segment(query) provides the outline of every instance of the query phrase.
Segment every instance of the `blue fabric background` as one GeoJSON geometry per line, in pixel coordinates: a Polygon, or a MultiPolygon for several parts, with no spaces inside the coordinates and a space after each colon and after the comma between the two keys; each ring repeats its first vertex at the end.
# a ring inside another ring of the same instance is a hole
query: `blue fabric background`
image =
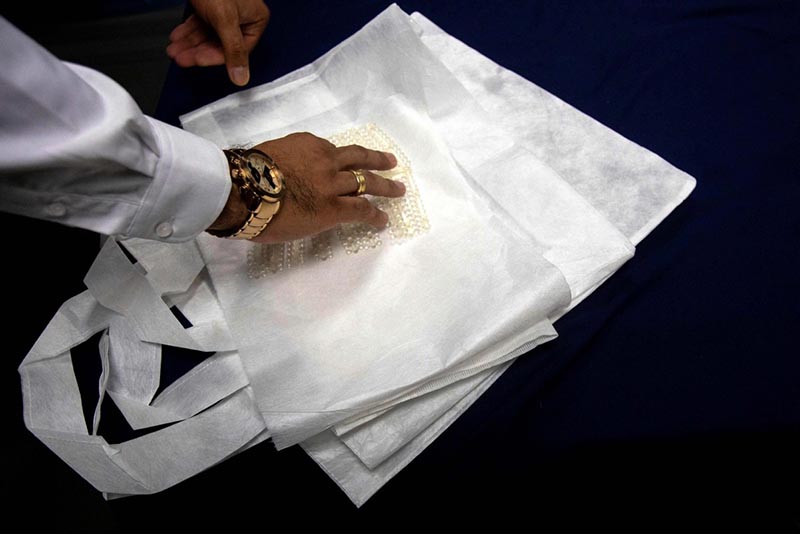
{"type": "MultiPolygon", "coordinates": [[[[531,528],[546,524],[632,527],[649,531],[662,526],[751,527],[767,531],[799,529],[800,361],[797,348],[800,211],[800,3],[694,0],[681,2],[599,2],[563,1],[451,2],[399,1],[406,12],[418,10],[450,33],[697,178],[695,193],[638,246],[636,256],[588,299],[556,324],[560,337],[521,359],[453,425],[359,511],[298,447],[277,454],[267,442],[161,494],[106,503],[92,496],[93,490],[22,429],[19,410],[5,417],[16,422],[17,453],[38,470],[36,475],[15,472],[9,484],[23,501],[37,487],[54,487],[42,496],[65,515],[66,524],[97,522],[124,528],[156,523],[203,525],[210,517],[239,513],[249,525],[275,529],[281,513],[290,515],[295,526],[315,521],[425,524],[451,520],[468,524],[478,519],[522,517],[531,528]]],[[[269,2],[273,18],[251,61],[253,85],[268,82],[317,58],[383,10],[388,1],[325,2],[277,0],[269,2]]],[[[157,114],[167,121],[234,91],[221,68],[183,70],[172,67],[157,114]]]]}

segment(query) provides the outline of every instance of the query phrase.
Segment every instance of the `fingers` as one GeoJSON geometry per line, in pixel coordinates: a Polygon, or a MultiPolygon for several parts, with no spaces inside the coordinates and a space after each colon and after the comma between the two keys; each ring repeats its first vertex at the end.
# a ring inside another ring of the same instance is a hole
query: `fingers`
{"type": "Polygon", "coordinates": [[[208,22],[215,30],[221,42],[228,71],[231,81],[237,85],[242,86],[247,84],[249,80],[248,48],[246,48],[240,25],[239,16],[235,7],[227,3],[222,6],[231,6],[213,12],[213,16],[209,13],[208,22]]]}
{"type": "Polygon", "coordinates": [[[391,154],[368,149],[358,145],[350,145],[335,149],[335,158],[339,168],[344,170],[353,169],[364,169],[387,170],[396,166],[397,162],[395,156],[391,154]]]}
{"type": "Polygon", "coordinates": [[[245,46],[248,52],[253,50],[263,34],[269,22],[270,12],[262,2],[257,2],[264,11],[259,11],[250,18],[246,20],[242,20],[241,28],[245,43],[245,46]]]}
{"type": "Polygon", "coordinates": [[[169,38],[171,42],[176,42],[182,40],[195,31],[200,27],[200,21],[193,13],[187,20],[175,27],[170,34],[169,38]]]}
{"type": "Polygon", "coordinates": [[[217,44],[212,42],[200,32],[196,32],[191,35],[196,37],[196,39],[180,41],[179,42],[170,44],[167,48],[167,54],[181,67],[187,67],[215,65],[222,65],[225,61],[225,57],[217,44]]]}
{"type": "Polygon", "coordinates": [[[195,12],[183,23],[174,28],[170,35],[171,42],[167,48],[167,54],[183,67],[226,64],[229,77],[232,82],[240,86],[248,84],[250,78],[249,63],[249,53],[256,45],[265,30],[270,18],[270,11],[262,0],[239,0],[235,2],[215,0],[191,0],[195,12]]]}
{"type": "Polygon", "coordinates": [[[205,42],[176,56],[175,61],[181,66],[199,66],[201,67],[224,64],[225,60],[222,50],[214,43],[205,42]]]}
{"type": "Polygon", "coordinates": [[[195,57],[196,47],[201,44],[212,39],[204,23],[193,14],[186,21],[176,27],[169,36],[170,42],[166,49],[167,55],[174,60],[180,67],[188,67],[196,65],[195,57]]]}
{"type": "MultiPolygon", "coordinates": [[[[361,171],[365,177],[366,187],[364,194],[386,197],[399,197],[405,195],[405,185],[401,182],[387,179],[368,171],[361,171]]],[[[334,179],[334,184],[337,195],[350,195],[356,192],[358,187],[358,182],[353,172],[349,171],[344,171],[337,173],[334,179]]]]}
{"type": "Polygon", "coordinates": [[[389,218],[387,213],[374,206],[368,199],[361,197],[339,197],[337,202],[338,212],[340,219],[338,222],[342,223],[353,222],[360,222],[368,224],[378,229],[384,228],[388,223],[389,218]]]}
{"type": "Polygon", "coordinates": [[[166,52],[179,66],[184,67],[220,65],[225,62],[224,54],[211,29],[200,19],[193,14],[187,21],[175,28],[170,35],[171,42],[167,47],[166,52]]]}

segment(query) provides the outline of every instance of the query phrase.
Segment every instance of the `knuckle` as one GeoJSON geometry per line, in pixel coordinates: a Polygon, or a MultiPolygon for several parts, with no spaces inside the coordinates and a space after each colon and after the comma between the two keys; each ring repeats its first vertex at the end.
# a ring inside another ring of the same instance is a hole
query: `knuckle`
{"type": "Polygon", "coordinates": [[[207,12],[206,17],[212,24],[217,23],[229,23],[235,21],[237,18],[237,14],[234,8],[234,6],[228,3],[221,3],[214,8],[207,12]]]}
{"type": "Polygon", "coordinates": [[[323,203],[326,211],[340,212],[345,210],[346,206],[343,202],[341,198],[335,195],[330,195],[323,198],[323,203]]]}
{"type": "Polygon", "coordinates": [[[336,169],[331,163],[328,158],[322,157],[315,157],[310,166],[311,174],[315,176],[323,177],[328,178],[332,176],[336,173],[336,169]]]}
{"type": "Polygon", "coordinates": [[[347,150],[352,153],[354,157],[360,160],[366,159],[368,155],[369,151],[365,148],[359,145],[354,144],[347,146],[347,150]]]}
{"type": "Polygon", "coordinates": [[[287,137],[291,138],[297,141],[310,141],[314,136],[310,132],[304,131],[302,132],[296,132],[288,135],[287,137]]]}

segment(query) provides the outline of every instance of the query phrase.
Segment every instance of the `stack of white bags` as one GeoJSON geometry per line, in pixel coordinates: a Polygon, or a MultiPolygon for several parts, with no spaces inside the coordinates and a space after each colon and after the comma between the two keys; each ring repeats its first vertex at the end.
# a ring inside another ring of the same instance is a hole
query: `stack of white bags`
{"type": "Polygon", "coordinates": [[[381,234],[353,224],[307,240],[272,247],[205,236],[177,246],[132,239],[120,243],[138,261],[131,263],[115,239],[108,239],[85,280],[88,290],[65,303],[20,366],[27,427],[108,498],[161,491],[270,437],[279,450],[298,443],[359,506],[405,466],[476,400],[518,356],[557,336],[553,324],[633,256],[635,246],[693,190],[693,178],[453,38],[418,13],[408,16],[394,4],[354,35],[315,62],[276,81],[228,97],[182,117],[184,127],[225,147],[251,145],[298,131],[396,152],[401,163],[392,175],[410,185],[406,198],[386,202],[392,226],[381,234]],[[87,429],[69,350],[99,332],[103,373],[93,428],[87,429]],[[111,397],[133,429],[175,423],[126,443],[110,444],[96,434],[104,395],[111,397]],[[216,353],[158,394],[163,344],[216,353]],[[175,305],[193,326],[185,329],[169,310],[175,305]]]}

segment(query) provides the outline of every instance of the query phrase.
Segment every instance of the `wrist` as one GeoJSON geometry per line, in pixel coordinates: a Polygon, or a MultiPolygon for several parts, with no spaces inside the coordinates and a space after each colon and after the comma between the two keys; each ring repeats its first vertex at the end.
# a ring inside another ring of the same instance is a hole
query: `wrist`
{"type": "Polygon", "coordinates": [[[280,209],[281,199],[284,195],[283,175],[273,160],[266,154],[256,149],[228,149],[223,151],[228,160],[231,182],[231,189],[225,206],[215,222],[205,231],[217,237],[237,239],[251,239],[263,232],[280,209]]]}
{"type": "Polygon", "coordinates": [[[208,229],[222,231],[231,230],[239,228],[245,223],[249,215],[249,212],[235,186],[231,183],[228,199],[221,213],[208,229]]]}

